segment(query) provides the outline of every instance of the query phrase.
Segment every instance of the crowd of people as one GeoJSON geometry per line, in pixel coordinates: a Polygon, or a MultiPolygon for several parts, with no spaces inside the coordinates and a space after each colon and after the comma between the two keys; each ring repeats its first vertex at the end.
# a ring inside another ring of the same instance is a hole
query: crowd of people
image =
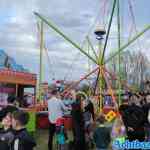
{"type": "Polygon", "coordinates": [[[90,100],[83,100],[83,98],[80,94],[75,97],[75,93],[71,93],[67,96],[61,97],[56,90],[52,91],[52,97],[48,101],[49,119],[50,123],[49,142],[49,150],[52,150],[52,141],[55,130],[57,127],[57,119],[63,117],[66,111],[71,115],[73,123],[73,139],[72,146],[68,149],[81,150],[87,150],[92,149],[96,146],[97,150],[105,150],[112,149],[117,150],[117,148],[113,146],[113,142],[118,139],[129,140],[130,142],[138,140],[140,142],[146,142],[150,140],[150,93],[133,93],[129,92],[122,95],[122,103],[116,111],[114,107],[114,111],[119,112],[115,120],[113,121],[112,126],[108,126],[106,122],[105,116],[106,115],[102,113],[98,115],[95,115],[94,106],[90,100]]]}
{"type": "MultiPolygon", "coordinates": [[[[75,91],[70,91],[69,93],[61,95],[59,91],[55,88],[51,91],[51,95],[48,101],[48,118],[50,123],[49,128],[48,146],[48,150],[54,150],[54,137],[56,140],[60,150],[107,150],[111,149],[116,150],[123,150],[120,148],[114,147],[113,143],[117,140],[127,140],[131,141],[148,142],[150,141],[150,93],[132,93],[128,92],[122,96],[122,103],[119,107],[119,109],[114,108],[113,112],[117,111],[117,117],[111,123],[106,121],[105,113],[96,114],[94,108],[92,101],[79,94],[76,94],[75,91]],[[64,117],[68,117],[72,118],[72,130],[67,131],[67,130],[64,126],[64,117]],[[69,139],[71,133],[72,135],[73,139],[69,139]]],[[[28,132],[26,128],[26,124],[28,123],[29,117],[28,113],[23,111],[19,108],[15,106],[15,97],[8,97],[8,105],[1,110],[0,113],[1,128],[0,131],[0,150],[32,150],[36,147],[36,143],[34,139],[28,132]]]]}

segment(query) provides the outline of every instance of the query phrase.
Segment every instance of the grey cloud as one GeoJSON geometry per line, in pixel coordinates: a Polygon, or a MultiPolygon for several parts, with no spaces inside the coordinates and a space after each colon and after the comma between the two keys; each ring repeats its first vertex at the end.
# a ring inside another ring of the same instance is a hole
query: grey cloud
{"type": "MultiPolygon", "coordinates": [[[[8,53],[16,59],[18,63],[22,64],[33,72],[39,73],[39,37],[37,31],[37,24],[38,19],[34,16],[33,11],[36,11],[42,14],[53,22],[67,35],[74,41],[79,43],[80,46],[91,25],[92,21],[96,16],[98,11],[101,7],[101,5],[105,0],[45,0],[12,0],[14,1],[6,0],[0,0],[0,17],[2,17],[3,22],[0,23],[0,47],[4,48],[8,53]]],[[[60,36],[52,30],[45,25],[45,40],[46,46],[49,51],[49,55],[52,62],[52,67],[54,71],[58,78],[63,78],[73,62],[73,68],[72,79],[77,79],[83,74],[87,72],[85,66],[87,58],[81,54],[78,50],[73,47],[60,36]]],[[[46,60],[48,58],[44,57],[45,61],[44,65],[45,71],[45,78],[48,79],[51,69],[46,60]]],[[[92,29],[90,36],[95,46],[97,43],[93,33],[94,29],[92,29]]],[[[116,42],[109,42],[108,51],[113,48],[116,42]]],[[[115,34],[116,28],[116,23],[113,24],[112,34],[115,34]]],[[[103,17],[101,13],[99,17],[100,19],[103,17]]],[[[124,29],[129,29],[126,25],[124,29]]],[[[149,42],[147,42],[147,48],[149,42]]]]}

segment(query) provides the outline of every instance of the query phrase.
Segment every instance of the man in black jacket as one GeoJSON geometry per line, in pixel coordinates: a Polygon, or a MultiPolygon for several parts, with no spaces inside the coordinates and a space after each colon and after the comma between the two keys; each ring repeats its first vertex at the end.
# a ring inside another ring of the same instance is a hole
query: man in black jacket
{"type": "Polygon", "coordinates": [[[120,110],[124,124],[125,124],[127,132],[127,137],[129,141],[139,140],[140,141],[144,141],[145,139],[145,135],[146,137],[144,127],[145,117],[143,109],[140,105],[140,101],[138,96],[134,94],[134,95],[131,96],[130,99],[129,105],[121,106],[120,105],[120,110]]]}
{"type": "Polygon", "coordinates": [[[33,150],[33,149],[36,145],[35,141],[29,134],[25,127],[26,124],[28,123],[29,117],[28,113],[21,111],[17,111],[13,113],[12,124],[13,127],[15,131],[14,133],[15,133],[14,141],[12,143],[11,150],[33,150]]]}

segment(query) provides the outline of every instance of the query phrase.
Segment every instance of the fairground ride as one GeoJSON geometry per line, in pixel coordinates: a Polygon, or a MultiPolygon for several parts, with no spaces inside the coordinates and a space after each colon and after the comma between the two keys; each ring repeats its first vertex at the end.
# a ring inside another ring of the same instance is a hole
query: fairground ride
{"type": "MultiPolygon", "coordinates": [[[[132,22],[131,32],[133,31],[133,27],[136,34],[132,39],[130,35],[127,43],[123,44],[121,42],[121,16],[120,5],[121,1],[119,0],[113,0],[113,3],[110,15],[108,24],[107,26],[101,23],[99,27],[95,30],[96,39],[98,40],[98,50],[95,50],[89,37],[89,32],[87,35],[85,39],[89,46],[88,46],[91,52],[92,50],[93,54],[92,55],[88,52],[90,51],[84,49],[75,42],[72,40],[55,25],[45,17],[40,14],[41,13],[34,12],[35,16],[39,19],[41,20],[40,35],[40,53],[41,51],[40,58],[40,74],[39,87],[39,91],[40,101],[41,99],[41,90],[40,86],[42,81],[42,72],[41,74],[42,66],[42,54],[44,49],[46,49],[44,44],[43,31],[43,24],[46,24],[63,38],[71,44],[76,48],[91,61],[95,64],[96,68],[91,71],[74,84],[69,86],[65,89],[64,93],[67,92],[76,86],[82,81],[89,78],[92,74],[96,74],[96,83],[94,88],[94,92],[92,94],[93,96],[98,95],[97,102],[98,109],[97,110],[101,112],[103,107],[103,91],[107,89],[108,92],[111,96],[113,100],[115,107],[118,107],[121,103],[121,97],[122,85],[127,87],[129,88],[126,82],[122,81],[121,75],[121,54],[125,49],[136,41],[150,29],[150,25],[149,25],[145,28],[139,32],[137,31],[133,9],[132,3],[131,0],[128,0],[128,5],[131,16],[132,22]],[[117,17],[116,15],[117,21],[117,31],[118,49],[114,54],[107,58],[106,57],[106,52],[108,44],[108,40],[110,40],[110,35],[112,24],[113,19],[115,16],[115,12],[117,13],[117,17]],[[112,60],[112,59],[117,56],[118,56],[118,60],[119,76],[115,75],[115,73],[109,72],[106,66],[106,64],[112,60]],[[118,88],[119,92],[118,101],[117,99],[112,88],[112,80],[117,80],[118,82],[118,88]]],[[[108,1],[104,0],[104,5],[103,12],[105,12],[105,8],[108,1]]]]}

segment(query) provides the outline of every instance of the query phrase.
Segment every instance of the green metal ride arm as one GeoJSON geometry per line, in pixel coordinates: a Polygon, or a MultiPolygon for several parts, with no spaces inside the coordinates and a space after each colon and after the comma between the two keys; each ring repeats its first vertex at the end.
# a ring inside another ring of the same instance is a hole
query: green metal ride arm
{"type": "Polygon", "coordinates": [[[79,49],[80,51],[81,52],[85,55],[91,60],[95,63],[97,64],[97,61],[91,56],[86,52],[77,44],[68,37],[54,25],[44,17],[38,13],[37,12],[33,13],[39,18],[46,24],[50,27],[60,35],[67,41],[72,44],[75,48],[79,49]]]}

